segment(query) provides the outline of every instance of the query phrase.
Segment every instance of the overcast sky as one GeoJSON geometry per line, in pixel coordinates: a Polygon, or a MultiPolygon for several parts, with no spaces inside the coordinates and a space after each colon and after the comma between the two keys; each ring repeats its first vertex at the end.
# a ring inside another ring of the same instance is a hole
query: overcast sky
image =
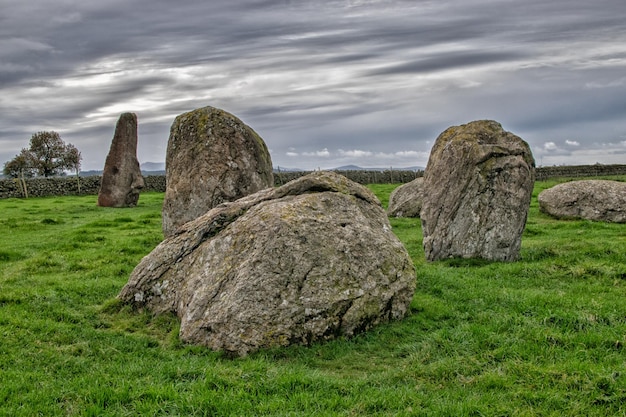
{"type": "Polygon", "coordinates": [[[275,166],[322,170],[352,163],[364,167],[392,167],[425,166],[434,140],[448,127],[480,119],[494,119],[530,144],[538,166],[626,163],[626,0],[327,0],[179,0],[0,0],[0,164],[12,159],[37,131],[54,130],[83,153],[83,170],[102,169],[120,113],[131,111],[139,117],[139,162],[163,162],[171,124],[178,114],[211,105],[233,113],[260,134],[268,146],[275,166]]]}

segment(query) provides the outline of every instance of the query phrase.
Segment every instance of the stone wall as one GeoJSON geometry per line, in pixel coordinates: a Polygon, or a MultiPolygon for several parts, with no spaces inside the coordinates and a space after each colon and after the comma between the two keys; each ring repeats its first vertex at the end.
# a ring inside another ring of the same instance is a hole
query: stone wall
{"type": "MultiPolygon", "coordinates": [[[[65,177],[41,178],[26,178],[28,197],[56,196],[71,195],[97,195],[101,184],[101,176],[91,176],[81,177],[78,182],[76,176],[69,176],[65,177]],[[80,191],[79,190],[79,183],[80,181],[80,191]]],[[[23,193],[17,179],[0,179],[0,198],[18,198],[23,197],[23,193]]],[[[144,176],[145,184],[143,191],[165,191],[165,176],[144,176]]]]}
{"type": "MultiPolygon", "coordinates": [[[[336,172],[360,184],[377,184],[400,183],[407,183],[423,175],[423,171],[390,170],[380,171],[358,170],[336,170],[336,172]]],[[[284,172],[274,173],[275,185],[279,186],[299,177],[309,174],[311,171],[303,171],[299,172],[284,172]]]]}
{"type": "Polygon", "coordinates": [[[576,178],[600,176],[626,175],[626,165],[606,165],[597,164],[593,165],[565,166],[540,167],[536,169],[536,180],[544,180],[552,178],[576,178]]]}
{"type": "MultiPolygon", "coordinates": [[[[101,177],[97,176],[80,177],[80,194],[78,190],[78,182],[75,176],[44,178],[36,178],[26,179],[29,196],[37,197],[44,196],[83,195],[97,195],[100,187],[101,177]]],[[[551,178],[578,178],[600,176],[626,175],[626,165],[597,165],[541,167],[536,169],[536,180],[543,180],[551,178]]],[[[423,171],[403,171],[399,170],[371,171],[364,170],[358,171],[336,171],[359,184],[407,183],[418,177],[423,176],[423,171]]],[[[22,198],[23,194],[16,179],[0,179],[0,198],[22,198]]],[[[165,175],[153,175],[144,177],[145,185],[144,191],[165,192],[165,175]]],[[[286,172],[274,173],[275,185],[281,185],[310,172],[286,172]]]]}
{"type": "MultiPolygon", "coordinates": [[[[80,192],[78,191],[79,183],[74,175],[70,177],[36,178],[25,179],[29,197],[73,195],[86,195],[97,194],[100,186],[101,176],[84,177],[80,177],[80,192]]],[[[17,179],[0,179],[0,198],[24,197],[21,187],[17,179]]]]}

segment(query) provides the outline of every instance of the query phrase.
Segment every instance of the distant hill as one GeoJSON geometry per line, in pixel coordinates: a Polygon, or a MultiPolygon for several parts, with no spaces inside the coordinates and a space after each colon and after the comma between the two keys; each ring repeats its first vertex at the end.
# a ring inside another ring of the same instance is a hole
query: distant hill
{"type": "MultiPolygon", "coordinates": [[[[89,171],[80,171],[80,176],[83,177],[92,177],[102,175],[102,171],[96,170],[93,170],[89,171]]],[[[165,170],[159,171],[146,171],[142,169],[141,171],[141,175],[145,177],[149,175],[165,175],[165,170]]]]}
{"type": "MultiPolygon", "coordinates": [[[[165,175],[165,162],[147,162],[140,164],[141,174],[145,176],[152,175],[165,175]]],[[[81,171],[80,176],[88,177],[89,176],[101,176],[104,170],[89,170],[87,171],[81,171]]]]}
{"type": "Polygon", "coordinates": [[[102,175],[103,170],[89,170],[87,171],[80,171],[80,175],[81,177],[98,176],[102,175]]]}
{"type": "MultiPolygon", "coordinates": [[[[141,169],[141,172],[143,176],[152,176],[165,175],[165,170],[147,170],[141,169]]],[[[97,176],[101,176],[104,172],[101,170],[91,170],[87,171],[81,171],[80,174],[81,177],[97,176]]]]}
{"type": "Polygon", "coordinates": [[[293,168],[278,166],[273,168],[273,172],[275,173],[282,172],[303,172],[304,170],[297,168],[293,168]]]}
{"type": "Polygon", "coordinates": [[[354,165],[348,165],[335,168],[332,170],[341,171],[348,171],[352,170],[367,171],[387,171],[392,169],[396,171],[422,171],[426,168],[420,166],[404,167],[397,167],[375,168],[366,168],[354,165]]]}
{"type": "MultiPolygon", "coordinates": [[[[355,165],[346,165],[331,169],[337,171],[387,171],[391,169],[395,171],[423,171],[424,167],[417,166],[407,167],[396,167],[374,168],[366,168],[355,165]]],[[[165,175],[165,163],[159,162],[145,162],[140,165],[141,171],[143,176],[156,175],[165,175]]],[[[288,167],[278,166],[273,168],[273,173],[286,172],[303,172],[308,170],[292,167],[288,167]]],[[[81,171],[80,175],[85,177],[102,175],[103,170],[92,170],[88,171],[81,171]]]]}
{"type": "Polygon", "coordinates": [[[140,165],[141,172],[142,171],[150,172],[157,171],[165,171],[165,163],[163,162],[145,162],[140,165]]]}

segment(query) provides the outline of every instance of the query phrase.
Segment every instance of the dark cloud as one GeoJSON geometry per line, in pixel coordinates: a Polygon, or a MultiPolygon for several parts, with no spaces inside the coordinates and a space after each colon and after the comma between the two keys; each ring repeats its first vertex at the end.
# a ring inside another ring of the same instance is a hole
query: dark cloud
{"type": "Polygon", "coordinates": [[[82,150],[85,169],[98,169],[108,149],[119,113],[132,110],[139,115],[140,160],[162,161],[170,126],[176,115],[209,104],[237,114],[265,138],[275,163],[283,166],[332,167],[349,159],[373,165],[423,165],[433,140],[447,127],[481,118],[495,119],[528,141],[544,163],[615,161],[626,148],[626,4],[621,0],[584,0],[526,1],[460,0],[420,1],[398,0],[336,0],[303,2],[290,0],[244,0],[233,2],[142,0],[80,1],[0,0],[0,115],[0,162],[12,158],[38,130],[56,130],[82,150]]]}
{"type": "Polygon", "coordinates": [[[492,52],[470,51],[468,52],[444,53],[437,53],[430,56],[426,56],[411,62],[408,62],[379,69],[367,73],[368,76],[376,76],[396,74],[417,74],[449,69],[459,69],[484,64],[492,64],[500,62],[512,61],[521,59],[524,55],[513,52],[492,52]]]}

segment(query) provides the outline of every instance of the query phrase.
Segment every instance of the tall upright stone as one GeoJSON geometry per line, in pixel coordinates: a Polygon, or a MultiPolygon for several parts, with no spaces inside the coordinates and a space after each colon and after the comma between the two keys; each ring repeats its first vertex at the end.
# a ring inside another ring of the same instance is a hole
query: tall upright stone
{"type": "Polygon", "coordinates": [[[230,202],[274,185],[271,158],[265,143],[255,131],[231,114],[213,107],[204,107],[178,116],[171,127],[166,156],[166,190],[163,207],[163,231],[165,236],[171,235],[179,226],[198,217],[214,207],[224,202],[230,202]]]}
{"type": "Polygon", "coordinates": [[[101,186],[98,196],[98,205],[105,207],[131,207],[137,205],[140,191],[144,186],[144,182],[137,157],[137,116],[133,113],[123,113],[118,120],[110,149],[105,162],[101,186]]]}
{"type": "Polygon", "coordinates": [[[423,243],[426,259],[432,261],[450,258],[478,258],[500,261],[513,261],[519,258],[521,238],[525,225],[534,183],[534,159],[527,143],[512,133],[504,131],[499,123],[488,119],[448,128],[438,137],[434,145],[425,171],[423,189],[423,203],[421,214],[423,233],[423,243]]]}

